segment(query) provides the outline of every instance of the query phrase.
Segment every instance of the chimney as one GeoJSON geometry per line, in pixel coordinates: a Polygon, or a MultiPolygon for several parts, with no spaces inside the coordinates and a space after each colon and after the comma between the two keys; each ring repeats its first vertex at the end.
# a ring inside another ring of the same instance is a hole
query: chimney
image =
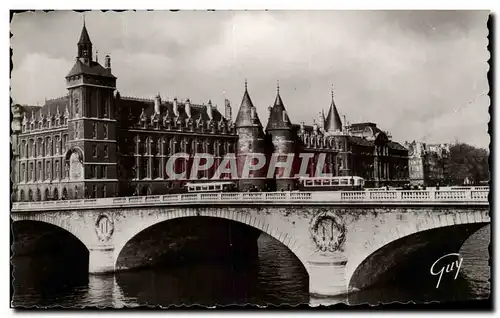
{"type": "Polygon", "coordinates": [[[225,116],[226,120],[231,121],[232,119],[232,109],[230,103],[228,99],[225,99],[225,116]]]}
{"type": "Polygon", "coordinates": [[[154,110],[156,114],[160,114],[160,112],[161,98],[159,92],[158,94],[155,98],[154,106],[154,110]]]}
{"type": "Polygon", "coordinates": [[[213,112],[211,100],[209,100],[207,107],[207,114],[210,120],[214,119],[213,118],[213,112]]]}
{"type": "Polygon", "coordinates": [[[190,102],[189,98],[188,98],[185,103],[185,109],[186,115],[189,117],[187,118],[191,118],[191,109],[190,102]]]}
{"type": "Polygon", "coordinates": [[[177,98],[175,97],[173,101],[173,111],[175,116],[178,117],[179,115],[178,107],[177,98]]]}
{"type": "Polygon", "coordinates": [[[111,59],[109,55],[106,55],[105,58],[105,68],[109,70],[111,70],[111,59]]]}

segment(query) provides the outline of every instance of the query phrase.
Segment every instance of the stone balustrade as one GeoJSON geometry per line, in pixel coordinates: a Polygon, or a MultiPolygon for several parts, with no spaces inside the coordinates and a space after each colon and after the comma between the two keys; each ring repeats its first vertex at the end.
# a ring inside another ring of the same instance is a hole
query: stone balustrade
{"type": "Polygon", "coordinates": [[[146,205],[178,205],[209,204],[213,205],[236,204],[295,204],[302,203],[306,204],[347,205],[392,205],[396,204],[403,205],[417,205],[426,204],[437,205],[441,204],[482,205],[488,205],[488,189],[470,189],[466,190],[400,190],[378,191],[351,191],[283,192],[243,192],[221,193],[191,193],[145,196],[121,197],[74,200],[47,201],[37,202],[14,202],[12,208],[12,212],[23,211],[36,211],[60,209],[73,209],[123,207],[146,205]]]}

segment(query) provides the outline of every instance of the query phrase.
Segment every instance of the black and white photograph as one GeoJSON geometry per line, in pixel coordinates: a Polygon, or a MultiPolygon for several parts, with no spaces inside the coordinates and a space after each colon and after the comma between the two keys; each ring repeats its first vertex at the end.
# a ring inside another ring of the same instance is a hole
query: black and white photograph
{"type": "Polygon", "coordinates": [[[488,10],[376,10],[147,10],[30,11],[10,12],[10,228],[11,308],[148,308],[249,306],[272,307],[358,305],[450,303],[491,299],[491,214],[490,107],[488,10]]]}

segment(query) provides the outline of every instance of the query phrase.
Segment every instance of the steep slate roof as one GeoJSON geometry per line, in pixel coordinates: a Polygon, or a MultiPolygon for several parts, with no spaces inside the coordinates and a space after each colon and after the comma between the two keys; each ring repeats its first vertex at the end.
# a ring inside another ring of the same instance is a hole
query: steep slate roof
{"type": "MultiPolygon", "coordinates": [[[[144,99],[129,97],[121,97],[118,105],[127,117],[130,113],[134,118],[139,119],[142,113],[148,120],[155,114],[154,105],[154,99],[144,99]]],[[[191,113],[191,117],[194,123],[201,117],[201,120],[205,122],[209,120],[209,118],[206,105],[192,104],[190,102],[191,113]]],[[[160,108],[159,120],[163,120],[164,116],[168,111],[168,118],[175,119],[176,117],[173,110],[173,101],[161,101],[160,108]]],[[[228,122],[216,107],[212,107],[212,121],[217,123],[221,121],[228,122]]],[[[183,121],[188,117],[185,111],[185,103],[177,102],[179,114],[179,119],[183,121]]]]}
{"type": "Polygon", "coordinates": [[[333,91],[332,93],[332,99],[330,107],[325,123],[325,130],[328,131],[335,131],[337,130],[342,131],[342,123],[333,98],[333,91]]]}
{"type": "Polygon", "coordinates": [[[285,108],[279,92],[279,88],[278,87],[277,95],[273,106],[270,111],[269,118],[266,128],[266,130],[285,129],[292,129],[292,125],[285,108]]]}
{"type": "Polygon", "coordinates": [[[245,84],[245,90],[244,94],[235,122],[235,127],[263,127],[260,121],[256,110],[252,102],[248,92],[246,82],[245,84]],[[252,119],[252,107],[254,110],[254,116],[252,119]]]}
{"type": "Polygon", "coordinates": [[[87,65],[78,59],[77,59],[74,65],[66,77],[68,77],[83,74],[95,75],[100,76],[112,78],[117,78],[113,75],[112,75],[110,70],[105,68],[97,62],[93,61],[90,62],[90,65],[87,65]]]}
{"type": "Polygon", "coordinates": [[[64,114],[67,106],[69,106],[69,96],[65,96],[54,99],[47,100],[43,106],[20,106],[26,116],[27,119],[31,119],[32,112],[37,119],[41,115],[46,116],[50,113],[52,117],[56,114],[58,109],[60,114],[64,114]]]}
{"type": "Polygon", "coordinates": [[[81,33],[80,40],[79,38],[78,44],[91,44],[91,41],[87,30],[84,21],[83,27],[81,33]]]}
{"type": "Polygon", "coordinates": [[[397,142],[391,141],[389,141],[388,144],[388,146],[392,149],[400,150],[405,151],[409,150],[404,147],[404,146],[397,142]]]}
{"type": "Polygon", "coordinates": [[[364,138],[355,136],[349,136],[348,139],[351,144],[353,144],[367,147],[370,146],[374,146],[374,141],[372,140],[368,140],[364,138]]]}

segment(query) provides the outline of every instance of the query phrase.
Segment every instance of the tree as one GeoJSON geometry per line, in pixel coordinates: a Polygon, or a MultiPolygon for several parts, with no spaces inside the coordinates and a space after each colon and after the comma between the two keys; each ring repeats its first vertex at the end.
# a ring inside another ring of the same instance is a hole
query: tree
{"type": "Polygon", "coordinates": [[[489,154],[487,150],[482,148],[478,148],[464,143],[455,143],[450,148],[449,158],[446,167],[449,180],[451,184],[458,185],[462,185],[465,179],[467,178],[475,184],[479,183],[481,181],[488,181],[490,177],[489,168],[489,154]]]}

